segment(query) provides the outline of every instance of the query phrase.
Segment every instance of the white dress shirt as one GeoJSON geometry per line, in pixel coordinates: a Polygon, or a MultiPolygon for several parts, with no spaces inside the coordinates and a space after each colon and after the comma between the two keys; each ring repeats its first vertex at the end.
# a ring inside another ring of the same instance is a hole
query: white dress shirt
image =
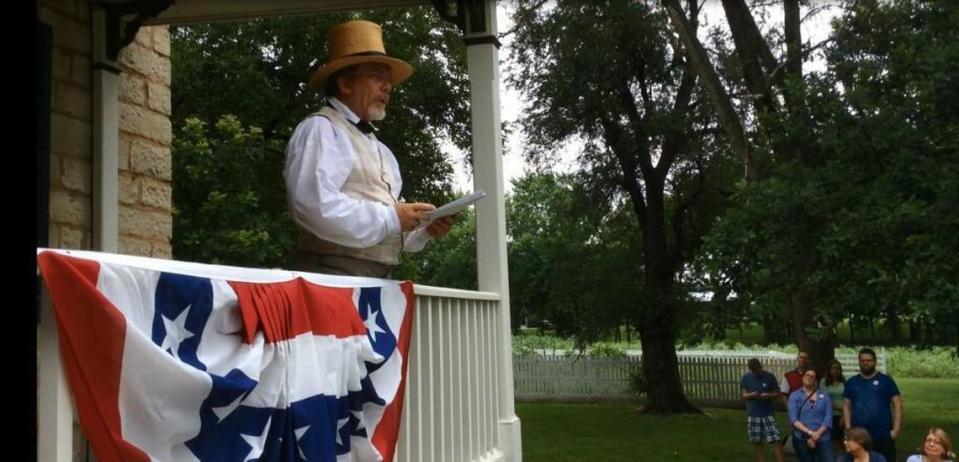
{"type": "MultiPolygon", "coordinates": [[[[322,239],[344,246],[363,248],[377,244],[386,237],[401,232],[400,222],[394,206],[376,202],[351,198],[340,191],[353,167],[355,155],[349,136],[323,116],[311,115],[297,126],[288,144],[283,172],[287,190],[287,196],[294,222],[322,239]]],[[[398,164],[392,152],[371,133],[365,135],[369,141],[372,152],[378,152],[384,169],[388,169],[395,183],[394,198],[399,200],[402,181],[398,164]]],[[[410,252],[420,251],[431,238],[424,228],[405,234],[404,250],[410,252]]],[[[351,122],[356,123],[361,119],[336,98],[330,98],[330,104],[351,122]]]]}

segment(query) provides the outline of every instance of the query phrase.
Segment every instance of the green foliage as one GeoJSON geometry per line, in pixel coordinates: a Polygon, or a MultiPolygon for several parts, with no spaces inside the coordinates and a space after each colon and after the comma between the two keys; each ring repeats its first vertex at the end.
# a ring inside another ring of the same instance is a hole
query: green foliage
{"type": "Polygon", "coordinates": [[[275,267],[284,266],[295,238],[288,213],[280,170],[283,162],[283,145],[277,141],[264,139],[262,131],[256,127],[244,127],[236,117],[227,114],[211,128],[199,119],[187,119],[178,130],[174,139],[174,170],[177,174],[173,185],[174,215],[174,257],[181,260],[237,265],[275,267]]]}
{"type": "Polygon", "coordinates": [[[544,350],[547,354],[559,350],[572,350],[573,344],[572,340],[549,335],[530,335],[515,335],[512,340],[513,352],[520,355],[526,356],[534,354],[536,350],[544,350]]]}
{"type": "Polygon", "coordinates": [[[814,337],[826,337],[846,317],[856,325],[881,318],[892,329],[894,340],[904,340],[900,324],[913,323],[923,335],[912,342],[951,342],[959,332],[959,267],[953,257],[959,249],[959,206],[956,175],[959,169],[959,113],[956,109],[959,48],[958,11],[942,3],[898,2],[860,2],[847,9],[835,23],[834,42],[826,48],[827,70],[790,83],[806,99],[804,114],[782,112],[758,117],[762,129],[759,145],[767,175],[755,182],[737,184],[730,208],[711,230],[696,264],[748,303],[748,317],[787,323],[798,293],[809,298],[817,310],[808,330],[814,337]],[[806,144],[822,158],[816,163],[783,154],[777,147],[806,144]]]}
{"type": "Polygon", "coordinates": [[[614,344],[603,342],[596,342],[590,346],[587,350],[590,356],[599,357],[626,357],[626,353],[624,349],[614,344]]]}
{"type": "Polygon", "coordinates": [[[406,255],[394,274],[397,279],[411,279],[419,284],[468,290],[477,290],[476,239],[476,230],[475,215],[471,207],[458,214],[457,220],[448,234],[441,239],[432,242],[421,252],[406,255]]]}
{"type": "Polygon", "coordinates": [[[641,256],[638,228],[634,215],[623,206],[608,215],[592,206],[588,193],[573,177],[548,174],[539,175],[533,174],[515,181],[513,193],[507,202],[511,301],[513,321],[517,324],[526,319],[550,321],[560,335],[575,335],[582,340],[593,338],[619,325],[637,311],[640,298],[642,274],[635,261],[641,256]]]}
{"type": "Polygon", "coordinates": [[[959,360],[954,349],[943,347],[933,347],[926,349],[922,349],[910,347],[885,348],[887,356],[887,368],[891,375],[898,377],[923,378],[959,378],[959,360]]]}

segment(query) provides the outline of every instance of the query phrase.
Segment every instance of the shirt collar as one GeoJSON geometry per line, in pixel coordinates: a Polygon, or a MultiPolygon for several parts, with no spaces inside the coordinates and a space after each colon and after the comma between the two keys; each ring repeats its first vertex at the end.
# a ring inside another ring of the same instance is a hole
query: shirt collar
{"type": "Polygon", "coordinates": [[[360,122],[361,120],[353,111],[336,97],[329,97],[329,103],[345,117],[349,121],[355,124],[360,122]]]}

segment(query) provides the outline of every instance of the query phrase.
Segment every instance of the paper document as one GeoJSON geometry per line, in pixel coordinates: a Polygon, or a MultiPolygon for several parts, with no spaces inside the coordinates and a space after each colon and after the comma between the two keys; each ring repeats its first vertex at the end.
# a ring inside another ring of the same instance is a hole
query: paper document
{"type": "Polygon", "coordinates": [[[442,206],[429,213],[429,219],[425,222],[423,226],[427,226],[437,219],[447,216],[456,214],[464,208],[474,203],[487,195],[484,191],[475,191],[475,192],[457,199],[442,206]]]}

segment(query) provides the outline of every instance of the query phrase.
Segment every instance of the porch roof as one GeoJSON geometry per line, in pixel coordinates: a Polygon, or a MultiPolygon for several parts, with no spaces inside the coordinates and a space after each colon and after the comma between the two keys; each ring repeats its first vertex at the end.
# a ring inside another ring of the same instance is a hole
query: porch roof
{"type": "Polygon", "coordinates": [[[223,20],[246,19],[258,17],[354,10],[359,8],[368,9],[411,6],[429,4],[430,0],[368,0],[364,1],[352,0],[177,0],[156,16],[145,21],[144,25],[169,24],[177,24],[223,20]]]}

